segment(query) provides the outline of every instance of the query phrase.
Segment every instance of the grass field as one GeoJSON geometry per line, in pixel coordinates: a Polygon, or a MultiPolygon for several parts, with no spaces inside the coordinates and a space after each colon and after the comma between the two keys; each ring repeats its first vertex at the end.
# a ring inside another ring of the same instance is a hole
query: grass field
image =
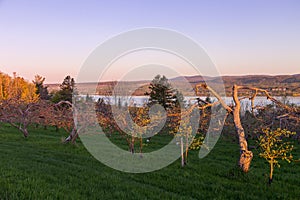
{"type": "MultiPolygon", "coordinates": [[[[257,156],[258,152],[254,151],[255,156],[249,174],[243,174],[235,167],[238,157],[238,145],[229,142],[225,139],[220,139],[213,151],[203,159],[198,159],[198,151],[191,151],[187,167],[182,168],[179,160],[165,168],[151,173],[139,174],[129,174],[114,170],[100,163],[89,154],[79,140],[75,145],[61,143],[61,138],[66,135],[62,131],[58,133],[51,129],[47,130],[30,128],[30,136],[26,139],[15,129],[5,125],[0,125],[0,199],[300,199],[300,163],[282,164],[281,169],[275,168],[274,181],[271,186],[267,186],[268,172],[267,162],[257,156]]],[[[154,137],[148,147],[158,146],[170,139],[165,137],[154,137]]],[[[296,158],[300,157],[299,149],[295,149],[296,158]]],[[[123,139],[116,142],[123,142],[123,139]]]]}

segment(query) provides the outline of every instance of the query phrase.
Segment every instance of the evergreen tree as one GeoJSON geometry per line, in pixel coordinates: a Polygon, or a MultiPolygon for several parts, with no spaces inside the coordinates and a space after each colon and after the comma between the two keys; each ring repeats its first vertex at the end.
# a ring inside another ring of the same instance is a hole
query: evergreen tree
{"type": "Polygon", "coordinates": [[[122,106],[121,98],[119,96],[118,101],[118,108],[120,109],[122,106]]]}
{"type": "Polygon", "coordinates": [[[183,102],[183,97],[181,93],[176,90],[172,89],[172,87],[167,78],[164,76],[157,75],[152,81],[150,84],[149,89],[150,89],[150,93],[146,92],[145,95],[149,95],[149,103],[148,103],[150,106],[154,104],[159,104],[165,108],[166,110],[170,110],[176,106],[177,107],[179,106],[179,102],[183,102]]]}
{"type": "Polygon", "coordinates": [[[60,90],[55,93],[52,98],[52,101],[56,103],[63,100],[67,101],[72,102],[72,96],[75,91],[75,83],[74,79],[67,75],[60,86],[60,90]]]}
{"type": "Polygon", "coordinates": [[[36,75],[34,80],[33,81],[34,85],[35,83],[36,90],[36,94],[39,95],[40,99],[47,100],[51,97],[49,97],[48,87],[44,85],[45,78],[41,77],[43,76],[37,75],[36,75]]]}
{"type": "Polygon", "coordinates": [[[87,93],[85,100],[87,102],[94,102],[93,96],[92,98],[89,94],[88,95],[87,93]]]}

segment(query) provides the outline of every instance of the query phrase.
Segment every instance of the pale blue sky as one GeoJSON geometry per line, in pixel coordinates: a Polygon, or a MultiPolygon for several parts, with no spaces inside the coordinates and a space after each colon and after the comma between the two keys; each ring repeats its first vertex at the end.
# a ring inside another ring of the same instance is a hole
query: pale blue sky
{"type": "Polygon", "coordinates": [[[46,77],[46,82],[61,82],[65,76],[69,74],[75,77],[84,61],[92,50],[107,39],[122,32],[141,27],[158,27],[176,30],[192,38],[204,47],[217,66],[221,74],[289,74],[300,73],[300,1],[284,0],[278,1],[274,0],[206,1],[196,0],[192,1],[160,0],[116,1],[112,0],[87,1],[69,0],[0,0],[0,25],[1,29],[0,46],[0,71],[11,74],[15,71],[30,81],[36,73],[46,77]]]}

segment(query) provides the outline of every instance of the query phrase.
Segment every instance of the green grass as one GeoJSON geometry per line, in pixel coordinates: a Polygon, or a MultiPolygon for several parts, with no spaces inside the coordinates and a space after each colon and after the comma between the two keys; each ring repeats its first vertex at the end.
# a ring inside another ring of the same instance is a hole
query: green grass
{"type": "MultiPolygon", "coordinates": [[[[275,168],[274,181],[271,186],[267,186],[268,170],[267,162],[257,156],[258,152],[254,152],[255,156],[248,174],[241,173],[235,166],[239,155],[238,146],[221,138],[211,153],[203,159],[198,159],[198,150],[190,153],[188,165],[182,168],[179,160],[169,166],[158,171],[142,174],[130,174],[117,171],[102,164],[92,157],[78,140],[75,145],[61,143],[61,138],[67,135],[61,131],[57,133],[53,129],[47,130],[30,128],[30,136],[26,139],[15,129],[5,125],[0,125],[0,199],[130,199],[300,199],[300,163],[283,164],[280,169],[275,168]]],[[[145,150],[159,146],[170,139],[165,136],[154,138],[145,150]]],[[[116,136],[115,143],[126,144],[116,136]]],[[[296,157],[300,157],[299,150],[295,149],[296,157]]]]}

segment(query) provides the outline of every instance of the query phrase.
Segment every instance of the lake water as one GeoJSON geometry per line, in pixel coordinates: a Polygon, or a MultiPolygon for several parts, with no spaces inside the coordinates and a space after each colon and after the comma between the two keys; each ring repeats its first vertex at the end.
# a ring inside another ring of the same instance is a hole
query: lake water
{"type": "MultiPolygon", "coordinates": [[[[90,95],[90,97],[92,97],[95,102],[98,101],[99,98],[103,98],[106,103],[111,103],[109,104],[116,105],[120,101],[122,105],[126,105],[124,104],[131,105],[142,106],[148,102],[149,98],[148,96],[110,96],[94,95],[90,95]]],[[[281,101],[282,102],[291,103],[300,106],[300,97],[275,97],[276,99],[281,101]]],[[[273,103],[265,97],[259,96],[257,97],[256,97],[254,102],[255,106],[264,106],[273,103]]],[[[241,100],[241,104],[244,109],[248,110],[251,108],[251,104],[250,100],[248,98],[241,100]]],[[[196,102],[196,97],[191,97],[189,96],[184,99],[186,104],[192,104],[196,102]]],[[[229,105],[233,104],[233,100],[232,97],[224,97],[223,100],[229,105]]],[[[79,96],[84,99],[85,98],[84,94],[79,96]]],[[[207,97],[199,97],[203,100],[207,99],[205,98],[207,97]]],[[[216,101],[216,98],[211,98],[212,101],[216,101]]]]}

